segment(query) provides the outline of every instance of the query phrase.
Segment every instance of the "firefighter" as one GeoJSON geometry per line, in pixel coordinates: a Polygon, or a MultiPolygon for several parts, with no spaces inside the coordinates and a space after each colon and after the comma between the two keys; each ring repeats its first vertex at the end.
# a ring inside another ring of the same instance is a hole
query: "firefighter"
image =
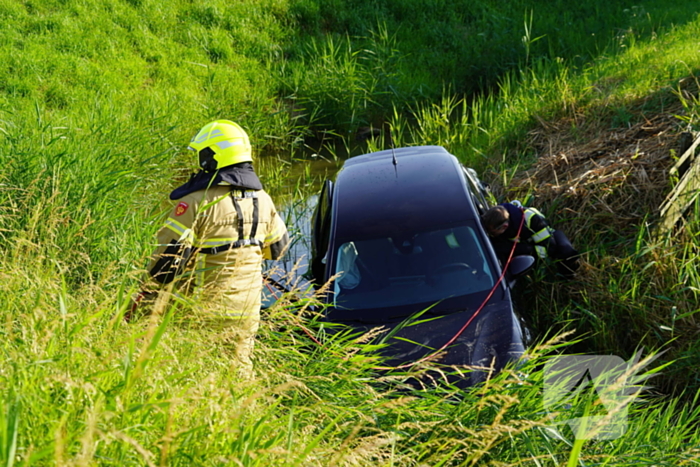
{"type": "MultiPolygon", "coordinates": [[[[289,236],[284,223],[253,169],[251,147],[247,134],[238,124],[227,120],[216,120],[205,125],[192,139],[188,148],[194,152],[201,170],[191,176],[188,182],[174,190],[170,195],[174,207],[157,235],[158,244],[147,268],[147,280],[156,291],[172,283],[173,292],[193,300],[193,320],[212,321],[231,331],[236,357],[244,373],[250,374],[252,368],[251,355],[260,317],[263,259],[280,259],[289,244],[289,236]]],[[[141,297],[154,294],[147,290],[141,293],[141,297]]]]}
{"type": "Polygon", "coordinates": [[[491,240],[499,260],[503,263],[507,260],[515,242],[514,255],[529,255],[543,261],[548,258],[555,260],[560,274],[566,278],[572,278],[579,265],[579,255],[564,233],[551,227],[542,213],[534,208],[524,208],[520,202],[513,201],[500,204],[489,209],[482,215],[482,223],[491,240]]]}

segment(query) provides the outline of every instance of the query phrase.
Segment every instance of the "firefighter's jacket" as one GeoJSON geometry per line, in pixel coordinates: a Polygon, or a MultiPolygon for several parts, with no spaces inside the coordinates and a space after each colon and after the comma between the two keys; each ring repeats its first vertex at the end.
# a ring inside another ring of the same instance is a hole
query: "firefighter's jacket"
{"type": "Polygon", "coordinates": [[[178,283],[177,291],[195,297],[204,304],[210,304],[216,311],[232,318],[250,318],[257,321],[261,303],[262,280],[261,273],[263,259],[278,259],[284,252],[289,242],[287,230],[270,197],[263,189],[257,190],[235,188],[229,185],[217,185],[188,193],[179,199],[158,234],[158,246],[152,257],[147,270],[154,281],[160,284],[168,284],[174,280],[178,283]]]}
{"type": "Polygon", "coordinates": [[[548,224],[543,214],[534,208],[522,208],[510,203],[502,203],[501,205],[509,212],[509,225],[506,231],[500,237],[506,238],[512,241],[527,242],[537,245],[547,246],[551,237],[553,230],[548,224]],[[523,223],[523,216],[526,216],[523,223]],[[521,223],[523,224],[521,230],[520,227],[521,223]],[[520,235],[517,235],[520,228],[520,235]]]}
{"type": "Polygon", "coordinates": [[[497,237],[491,239],[495,249],[501,261],[505,261],[509,256],[514,242],[516,242],[514,254],[519,255],[534,255],[542,260],[549,258],[558,262],[559,273],[570,279],[579,267],[579,254],[564,233],[551,227],[541,212],[534,208],[525,208],[509,203],[500,204],[509,212],[509,225],[505,232],[497,237]],[[518,238],[518,231],[522,222],[522,227],[518,238]]]}
{"type": "Polygon", "coordinates": [[[505,232],[492,240],[497,246],[500,256],[507,257],[513,242],[517,244],[514,254],[523,255],[535,255],[541,259],[545,259],[551,254],[552,234],[556,231],[549,226],[544,216],[536,208],[524,208],[512,203],[503,203],[499,206],[505,207],[509,214],[509,225],[505,232]]]}

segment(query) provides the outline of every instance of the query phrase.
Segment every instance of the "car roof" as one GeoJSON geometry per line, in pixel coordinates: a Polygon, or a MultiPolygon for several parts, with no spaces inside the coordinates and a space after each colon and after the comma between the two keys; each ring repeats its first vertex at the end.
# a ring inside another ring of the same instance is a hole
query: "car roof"
{"type": "Polygon", "coordinates": [[[463,172],[457,159],[440,146],[416,146],[376,152],[348,159],[337,176],[334,197],[335,239],[356,240],[431,230],[464,224],[479,217],[468,193],[463,172]]]}

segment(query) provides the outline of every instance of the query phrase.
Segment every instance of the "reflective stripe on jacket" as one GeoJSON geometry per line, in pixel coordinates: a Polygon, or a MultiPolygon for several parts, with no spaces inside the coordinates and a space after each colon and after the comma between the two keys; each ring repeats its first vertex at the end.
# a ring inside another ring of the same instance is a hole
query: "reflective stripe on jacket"
{"type": "Polygon", "coordinates": [[[524,210],[525,220],[525,224],[532,233],[530,239],[534,244],[539,244],[549,239],[552,235],[553,229],[547,225],[544,215],[535,208],[527,208],[524,210]]]}

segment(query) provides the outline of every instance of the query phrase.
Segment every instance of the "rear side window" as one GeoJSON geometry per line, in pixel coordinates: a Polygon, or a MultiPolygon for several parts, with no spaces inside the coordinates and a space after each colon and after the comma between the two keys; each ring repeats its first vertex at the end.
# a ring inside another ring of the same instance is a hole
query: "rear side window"
{"type": "Polygon", "coordinates": [[[472,198],[480,215],[490,208],[490,204],[487,197],[488,188],[478,179],[475,170],[463,167],[464,172],[472,198]]]}

